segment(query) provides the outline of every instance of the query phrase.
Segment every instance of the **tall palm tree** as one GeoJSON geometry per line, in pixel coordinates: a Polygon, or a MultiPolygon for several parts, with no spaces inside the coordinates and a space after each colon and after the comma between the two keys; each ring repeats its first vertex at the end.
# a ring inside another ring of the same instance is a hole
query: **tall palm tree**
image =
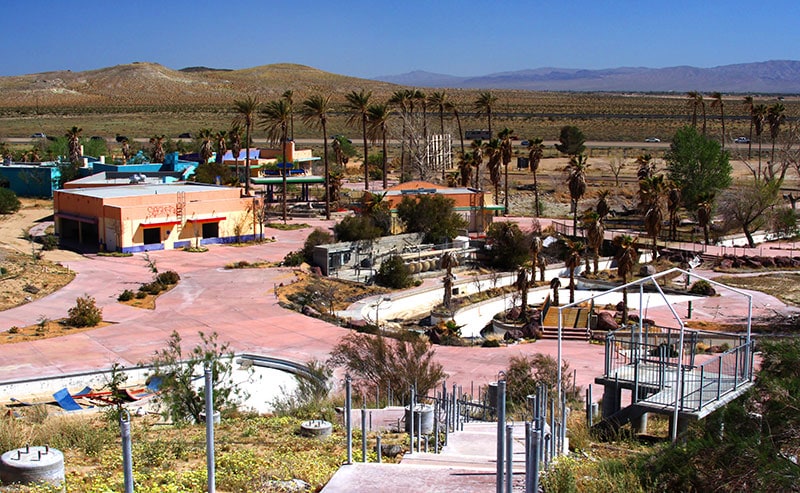
{"type": "Polygon", "coordinates": [[[123,138],[121,144],[121,151],[123,155],[123,164],[127,164],[132,155],[132,153],[129,141],[127,138],[123,138]]]}
{"type": "Polygon", "coordinates": [[[750,126],[748,144],[748,159],[751,159],[752,143],[753,136],[754,118],[754,100],[753,96],[749,95],[743,98],[743,103],[744,107],[748,110],[748,114],[750,118],[750,126]]]}
{"type": "Polygon", "coordinates": [[[214,135],[212,130],[208,128],[203,128],[198,133],[198,138],[200,141],[199,156],[201,160],[201,164],[207,164],[209,160],[213,154],[213,145],[214,135]]]}
{"type": "Polygon", "coordinates": [[[471,145],[473,161],[473,165],[476,167],[475,174],[475,188],[480,190],[481,186],[480,171],[480,166],[482,163],[484,155],[484,145],[480,138],[472,141],[471,145]]]}
{"type": "Polygon", "coordinates": [[[722,130],[722,147],[724,150],[726,139],[725,127],[724,108],[724,104],[721,92],[714,91],[711,95],[712,100],[711,105],[712,108],[719,107],[720,111],[720,115],[722,130]]]}
{"type": "Polygon", "coordinates": [[[251,177],[250,156],[251,133],[259,107],[259,103],[256,97],[248,95],[244,100],[234,100],[234,111],[237,113],[233,123],[234,126],[244,126],[245,130],[245,147],[246,151],[245,160],[245,194],[250,195],[250,181],[251,177]]]}
{"type": "Polygon", "coordinates": [[[294,110],[293,106],[294,100],[294,94],[293,90],[289,89],[285,90],[281,96],[281,98],[287,102],[289,108],[290,116],[290,127],[289,136],[290,140],[294,140],[294,110]]]}
{"type": "Polygon", "coordinates": [[[571,204],[573,215],[573,235],[577,230],[577,221],[578,203],[580,199],[585,194],[587,186],[586,179],[586,172],[589,166],[586,155],[580,154],[571,157],[568,165],[565,170],[567,173],[567,183],[571,199],[571,204]]]}
{"type": "Polygon", "coordinates": [[[460,116],[457,105],[451,101],[447,101],[445,106],[445,110],[452,111],[456,121],[459,135],[461,150],[462,153],[465,153],[464,136],[461,123],[460,116]]]}
{"type": "Polygon", "coordinates": [[[703,124],[702,133],[705,137],[706,131],[706,120],[705,103],[703,95],[697,91],[689,91],[685,94],[689,99],[688,104],[692,109],[692,126],[696,128],[697,122],[697,112],[699,107],[702,111],[703,119],[703,124]]]}
{"type": "MultiPolygon", "coordinates": [[[[636,249],[636,243],[633,237],[624,234],[614,237],[613,242],[617,247],[617,251],[615,258],[617,263],[618,275],[621,277],[623,285],[628,283],[628,276],[632,271],[637,261],[638,255],[636,249]]],[[[623,299],[622,324],[626,324],[628,319],[627,287],[622,289],[623,299]]]]}
{"type": "Polygon", "coordinates": [[[766,118],[767,123],[769,127],[770,135],[772,143],[771,156],[771,162],[775,162],[775,144],[780,131],[780,127],[785,121],[785,108],[783,104],[779,102],[777,102],[768,107],[766,118]]]}
{"type": "Polygon", "coordinates": [[[429,95],[427,99],[429,104],[437,109],[439,115],[440,125],[440,134],[444,135],[444,113],[447,108],[449,102],[447,94],[445,91],[434,91],[429,95]]]}
{"type": "Polygon", "coordinates": [[[311,126],[321,128],[323,137],[323,158],[325,181],[325,209],[326,219],[330,219],[330,178],[328,156],[327,120],[331,108],[330,101],[330,95],[325,96],[319,95],[313,95],[302,102],[301,118],[305,123],[311,126]]]}
{"type": "Polygon", "coordinates": [[[79,166],[81,160],[80,137],[83,129],[73,125],[66,133],[65,136],[67,139],[69,158],[70,162],[75,166],[79,166]]]}
{"type": "Polygon", "coordinates": [[[635,161],[637,165],[637,178],[640,180],[650,178],[654,174],[655,168],[652,162],[652,155],[648,154],[644,154],[638,156],[635,161]]]}
{"type": "Polygon", "coordinates": [[[354,90],[346,95],[346,104],[345,106],[350,113],[347,119],[347,124],[352,126],[361,123],[363,140],[364,154],[364,186],[365,190],[369,190],[368,159],[369,161],[367,133],[368,110],[372,93],[371,91],[364,91],[363,89],[358,92],[354,90]]]}
{"type": "Polygon", "coordinates": [[[575,271],[581,264],[581,252],[584,250],[585,246],[583,242],[579,240],[566,240],[567,250],[567,254],[565,260],[565,267],[568,269],[569,277],[570,303],[574,303],[575,285],[575,271]]]}
{"type": "Polygon", "coordinates": [[[489,159],[487,165],[489,172],[490,180],[494,187],[495,204],[499,204],[499,187],[501,179],[501,172],[500,168],[502,159],[502,153],[500,139],[495,138],[488,141],[483,147],[485,156],[489,159]]]}
{"type": "Polygon", "coordinates": [[[165,156],[165,154],[163,146],[166,136],[162,134],[163,135],[155,135],[150,138],[149,142],[152,146],[151,155],[152,153],[152,161],[156,163],[163,163],[165,156]]]}
{"type": "Polygon", "coordinates": [[[489,91],[484,91],[479,93],[478,97],[473,104],[476,111],[476,117],[481,117],[486,114],[488,124],[489,136],[492,137],[492,112],[498,98],[489,91]]]}
{"type": "Polygon", "coordinates": [[[452,269],[458,265],[458,258],[454,252],[446,252],[441,257],[441,268],[445,270],[446,273],[443,279],[443,286],[444,290],[443,303],[445,309],[449,310],[451,306],[452,296],[452,288],[453,282],[452,269]]]}
{"type": "Polygon", "coordinates": [[[407,144],[406,140],[407,128],[407,121],[409,117],[409,111],[412,104],[410,97],[411,97],[411,93],[408,89],[395,91],[389,100],[389,104],[396,108],[400,111],[400,115],[402,119],[401,155],[400,172],[400,182],[402,183],[405,179],[406,149],[407,144]]]}
{"type": "Polygon", "coordinates": [[[602,247],[604,239],[604,228],[601,217],[598,212],[588,209],[582,219],[583,224],[586,231],[586,238],[588,247],[592,249],[593,255],[593,261],[594,273],[597,274],[599,269],[599,252],[602,247]]]}
{"type": "Polygon", "coordinates": [[[553,306],[559,306],[559,288],[561,287],[561,283],[560,278],[556,277],[550,281],[550,287],[553,291],[553,296],[552,301],[553,306]]]}
{"type": "Polygon", "coordinates": [[[472,153],[459,153],[459,182],[460,186],[464,187],[468,187],[470,183],[472,170],[473,158],[472,153]]]}
{"type": "Polygon", "coordinates": [[[704,241],[706,245],[710,245],[709,238],[709,226],[711,222],[714,197],[714,195],[709,193],[699,195],[696,211],[699,226],[703,229],[704,237],[704,241]]]}
{"type": "Polygon", "coordinates": [[[679,220],[678,214],[680,207],[682,197],[681,188],[672,183],[670,183],[668,188],[667,205],[670,227],[670,239],[674,241],[677,240],[677,228],[679,220]]]}
{"type": "Polygon", "coordinates": [[[601,221],[605,219],[610,212],[610,207],[608,203],[608,196],[610,195],[610,191],[605,189],[598,192],[598,201],[595,207],[595,209],[601,221]]]}
{"type": "Polygon", "coordinates": [[[242,150],[241,135],[241,128],[237,125],[232,125],[228,133],[229,144],[235,163],[235,170],[237,183],[241,180],[239,165],[239,156],[242,150]]]}
{"type": "Polygon", "coordinates": [[[537,172],[544,154],[544,148],[543,139],[539,138],[529,139],[528,152],[529,164],[531,172],[533,173],[534,184],[534,213],[535,217],[539,217],[541,214],[541,208],[539,198],[537,172]]]}
{"type": "Polygon", "coordinates": [[[644,211],[644,225],[648,235],[652,236],[653,240],[653,262],[657,257],[657,241],[662,227],[663,219],[663,215],[662,200],[665,194],[666,186],[663,175],[657,175],[648,179],[640,180],[639,185],[640,208],[644,211]]]}
{"type": "Polygon", "coordinates": [[[221,164],[223,161],[223,157],[227,150],[227,142],[228,132],[225,130],[220,130],[214,135],[216,151],[216,157],[215,162],[221,164]]]}
{"type": "MultiPolygon", "coordinates": [[[[532,281],[535,281],[535,277],[537,268],[537,262],[543,248],[542,240],[540,235],[534,233],[531,239],[530,250],[531,248],[532,281]]],[[[544,281],[543,276],[540,281],[544,281]]]]}
{"type": "Polygon", "coordinates": [[[511,138],[514,131],[505,127],[498,135],[501,142],[501,157],[504,168],[504,201],[505,213],[509,215],[508,181],[508,170],[512,157],[512,142],[511,138]]]}
{"type": "Polygon", "coordinates": [[[392,110],[387,103],[371,104],[368,109],[368,122],[369,126],[368,133],[373,143],[376,142],[378,138],[382,138],[382,181],[383,189],[387,190],[387,176],[388,172],[387,165],[388,161],[387,148],[387,138],[388,122],[392,114],[392,110]]]}
{"type": "Polygon", "coordinates": [[[291,116],[291,111],[288,102],[283,99],[267,102],[260,112],[261,126],[267,133],[267,137],[271,145],[279,143],[282,145],[282,150],[283,168],[281,173],[282,177],[282,218],[285,224],[287,220],[287,175],[289,172],[289,166],[287,148],[288,132],[291,116]]]}
{"type": "Polygon", "coordinates": [[[526,318],[526,316],[528,309],[528,292],[530,285],[530,281],[528,277],[528,270],[524,267],[519,267],[517,278],[515,282],[515,286],[520,295],[521,305],[521,315],[526,318]]]}
{"type": "Polygon", "coordinates": [[[753,109],[752,121],[758,140],[758,175],[760,180],[761,174],[761,163],[762,139],[761,137],[763,132],[768,110],[765,104],[757,104],[753,109]]]}

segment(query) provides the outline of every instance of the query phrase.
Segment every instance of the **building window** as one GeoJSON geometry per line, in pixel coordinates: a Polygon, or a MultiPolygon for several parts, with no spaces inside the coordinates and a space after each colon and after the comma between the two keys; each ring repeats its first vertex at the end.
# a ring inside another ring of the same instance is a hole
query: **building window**
{"type": "Polygon", "coordinates": [[[202,238],[204,239],[211,238],[215,238],[219,237],[219,222],[212,222],[208,223],[202,223],[202,238]]]}
{"type": "Polygon", "coordinates": [[[144,244],[157,244],[161,243],[161,228],[144,228],[143,231],[143,240],[144,244]]]}

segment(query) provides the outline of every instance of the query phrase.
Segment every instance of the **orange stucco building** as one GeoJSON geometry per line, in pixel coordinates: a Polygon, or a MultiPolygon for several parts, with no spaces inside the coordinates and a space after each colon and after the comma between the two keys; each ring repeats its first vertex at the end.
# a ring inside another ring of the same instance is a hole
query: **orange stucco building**
{"type": "Polygon", "coordinates": [[[261,234],[256,232],[255,202],[253,197],[243,197],[239,188],[190,183],[174,184],[145,184],[111,187],[57,190],[54,195],[55,229],[62,243],[76,245],[83,249],[104,249],[108,251],[134,252],[178,248],[208,244],[253,240],[261,234]]]}

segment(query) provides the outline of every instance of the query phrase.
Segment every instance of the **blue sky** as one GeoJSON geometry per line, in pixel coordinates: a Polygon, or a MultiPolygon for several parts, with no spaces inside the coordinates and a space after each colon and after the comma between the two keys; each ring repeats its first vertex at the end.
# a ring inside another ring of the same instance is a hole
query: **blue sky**
{"type": "Polygon", "coordinates": [[[684,65],[704,67],[780,59],[800,59],[800,1],[686,0],[639,1],[619,0],[506,1],[438,0],[375,1],[263,0],[174,0],[121,2],[109,0],[3,0],[4,27],[0,31],[0,75],[14,75],[59,70],[82,71],[138,61],[156,62],[174,69],[197,65],[236,69],[281,62],[300,63],[331,72],[361,77],[398,74],[416,70],[465,76],[543,67],[599,69],[626,66],[662,67],[684,65]]]}

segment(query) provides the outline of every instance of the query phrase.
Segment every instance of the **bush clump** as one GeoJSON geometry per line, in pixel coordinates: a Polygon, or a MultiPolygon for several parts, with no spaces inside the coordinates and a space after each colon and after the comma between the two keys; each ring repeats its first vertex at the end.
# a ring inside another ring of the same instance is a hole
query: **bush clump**
{"type": "Polygon", "coordinates": [[[54,250],[58,247],[59,243],[59,238],[52,234],[48,234],[41,238],[42,248],[43,250],[48,251],[54,250]]]}
{"type": "Polygon", "coordinates": [[[378,285],[395,289],[401,289],[409,287],[413,284],[414,280],[408,267],[400,256],[395,255],[383,262],[375,276],[375,281],[378,285]]]}
{"type": "Polygon", "coordinates": [[[136,299],[144,299],[147,295],[147,293],[143,291],[138,291],[135,296],[136,299]]]}
{"type": "Polygon", "coordinates": [[[292,251],[287,253],[282,262],[282,266],[298,266],[302,264],[305,260],[304,256],[302,251],[292,251]]]}
{"type": "Polygon", "coordinates": [[[129,301],[133,299],[135,295],[133,291],[126,289],[118,296],[118,301],[123,302],[129,301]]]}
{"type": "Polygon", "coordinates": [[[21,203],[17,197],[15,192],[7,188],[0,188],[0,214],[11,214],[16,212],[21,208],[21,203]]]}
{"type": "Polygon", "coordinates": [[[172,270],[168,270],[157,275],[156,280],[159,283],[166,286],[171,285],[177,284],[180,279],[180,277],[178,273],[172,270]]]}
{"type": "Polygon", "coordinates": [[[159,282],[155,281],[154,282],[142,284],[139,288],[139,291],[148,294],[157,295],[167,287],[159,282]]]}
{"type": "Polygon", "coordinates": [[[708,282],[704,280],[699,280],[690,287],[689,292],[692,294],[708,296],[715,296],[716,292],[712,285],[708,282]]]}
{"type": "Polygon", "coordinates": [[[78,328],[85,327],[93,327],[99,324],[102,320],[102,309],[97,306],[94,298],[87,294],[76,299],[76,305],[69,309],[66,321],[67,325],[78,328]]]}

